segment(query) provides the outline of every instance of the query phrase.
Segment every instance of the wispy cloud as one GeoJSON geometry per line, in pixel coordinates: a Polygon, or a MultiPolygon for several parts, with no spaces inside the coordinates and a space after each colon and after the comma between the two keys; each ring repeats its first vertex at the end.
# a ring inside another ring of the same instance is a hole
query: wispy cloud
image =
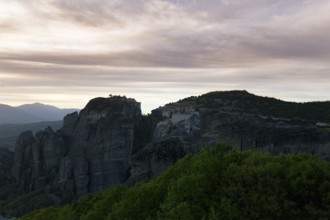
{"type": "MultiPolygon", "coordinates": [[[[196,94],[212,90],[233,89],[249,89],[261,94],[272,95],[291,100],[327,99],[329,76],[330,40],[330,2],[321,0],[294,0],[290,1],[254,0],[249,1],[231,0],[131,0],[127,1],[111,0],[33,0],[29,1],[17,0],[8,1],[0,0],[0,82],[7,87],[1,86],[0,102],[19,100],[17,95],[31,93],[29,100],[41,93],[47,102],[47,92],[41,90],[46,87],[74,93],[72,100],[76,100],[81,92],[87,96],[102,95],[110,90],[124,94],[138,95],[142,100],[155,105],[169,101],[165,98],[156,96],[174,91],[172,98],[196,94]]],[[[48,92],[50,101],[54,102],[55,92],[48,92]]]]}

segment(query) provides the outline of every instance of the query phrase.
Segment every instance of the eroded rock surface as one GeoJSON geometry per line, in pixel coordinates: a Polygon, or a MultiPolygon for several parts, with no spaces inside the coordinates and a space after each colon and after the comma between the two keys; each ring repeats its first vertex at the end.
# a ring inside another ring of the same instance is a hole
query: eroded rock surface
{"type": "Polygon", "coordinates": [[[111,98],[98,98],[90,101],[87,105],[80,113],[73,113],[65,117],[62,129],[56,132],[49,128],[44,131],[39,132],[33,136],[32,132],[24,132],[17,141],[15,157],[15,165],[13,168],[13,174],[20,188],[29,191],[44,189],[49,191],[55,190],[61,193],[72,193],[78,197],[88,192],[94,192],[111,186],[118,183],[124,182],[127,178],[129,167],[129,163],[133,148],[135,124],[140,120],[141,115],[140,104],[134,100],[123,97],[116,96],[111,98]]]}
{"type": "Polygon", "coordinates": [[[206,94],[199,97],[192,97],[155,109],[150,115],[142,116],[139,103],[132,99],[117,96],[108,98],[98,98],[91,100],[80,113],[72,113],[64,118],[63,126],[58,132],[49,128],[34,135],[30,132],[23,132],[16,143],[15,161],[12,172],[19,188],[27,192],[42,189],[49,193],[54,193],[59,196],[72,195],[76,198],[88,192],[95,192],[119,183],[133,184],[138,181],[147,179],[159,174],[179,159],[188,154],[192,154],[207,146],[211,146],[218,143],[227,143],[239,150],[256,149],[262,151],[268,151],[274,154],[285,153],[308,152],[319,156],[324,159],[330,159],[330,131],[328,126],[320,126],[320,120],[325,125],[329,124],[330,117],[329,103],[289,103],[274,99],[255,96],[244,91],[234,91],[230,92],[218,92],[206,94]]]}

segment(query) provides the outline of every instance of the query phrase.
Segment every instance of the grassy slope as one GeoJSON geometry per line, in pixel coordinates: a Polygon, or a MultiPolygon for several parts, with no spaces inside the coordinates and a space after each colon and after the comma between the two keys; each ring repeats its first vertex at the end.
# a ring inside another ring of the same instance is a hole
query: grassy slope
{"type": "Polygon", "coordinates": [[[225,145],[214,148],[207,148],[200,153],[190,157],[186,157],[178,162],[161,175],[148,182],[140,183],[130,187],[120,185],[99,193],[86,195],[79,200],[63,207],[57,208],[52,207],[35,211],[21,218],[25,220],[79,219],[172,219],[326,219],[330,218],[330,162],[322,161],[316,157],[306,154],[270,156],[270,154],[250,151],[238,152],[230,150],[225,145]]]}

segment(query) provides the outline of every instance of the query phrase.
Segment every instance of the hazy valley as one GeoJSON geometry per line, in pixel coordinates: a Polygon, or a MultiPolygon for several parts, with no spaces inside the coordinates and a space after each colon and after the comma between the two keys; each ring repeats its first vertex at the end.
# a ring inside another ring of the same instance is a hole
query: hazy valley
{"type": "Polygon", "coordinates": [[[26,130],[30,130],[35,133],[36,132],[44,129],[49,126],[55,130],[59,129],[62,125],[62,120],[64,116],[75,111],[78,111],[78,109],[62,109],[52,106],[39,103],[32,104],[28,104],[16,107],[0,104],[0,147],[5,147],[11,150],[13,150],[16,141],[19,134],[26,130]]]}
{"type": "Polygon", "coordinates": [[[38,103],[32,104],[27,104],[16,107],[14,107],[7,105],[0,104],[0,124],[21,124],[41,122],[50,121],[58,121],[62,120],[64,116],[75,111],[78,111],[78,109],[62,109],[49,105],[38,103]]]}

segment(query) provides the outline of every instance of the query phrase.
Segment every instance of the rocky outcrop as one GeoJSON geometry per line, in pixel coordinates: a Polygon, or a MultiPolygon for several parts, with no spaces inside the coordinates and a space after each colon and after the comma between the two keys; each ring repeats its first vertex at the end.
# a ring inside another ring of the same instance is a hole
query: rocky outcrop
{"type": "Polygon", "coordinates": [[[78,112],[73,112],[73,113],[66,115],[63,120],[63,125],[60,131],[61,133],[62,134],[67,137],[71,137],[72,136],[77,123],[79,118],[79,116],[78,112]]]}
{"type": "Polygon", "coordinates": [[[4,217],[0,215],[0,220],[9,220],[9,219],[4,217]]]}
{"type": "Polygon", "coordinates": [[[142,116],[139,103],[132,99],[117,96],[108,98],[98,98],[91,100],[81,112],[67,115],[64,119],[62,128],[56,132],[49,128],[34,135],[30,132],[23,132],[16,143],[15,164],[11,172],[21,190],[30,191],[43,189],[48,193],[54,193],[61,196],[68,195],[79,197],[88,192],[95,192],[119,183],[133,184],[138,181],[147,179],[160,173],[185,155],[194,153],[206,146],[211,146],[218,143],[227,143],[240,150],[256,149],[262,151],[268,151],[273,154],[284,153],[306,152],[315,154],[324,159],[330,159],[330,128],[316,126],[318,120],[329,124],[328,117],[327,103],[307,104],[288,103],[273,99],[258,97],[243,91],[212,93],[197,97],[192,97],[155,109],[150,115],[142,116]],[[312,115],[313,111],[325,113],[312,115]],[[308,111],[308,115],[300,109],[308,111]]]}
{"type": "Polygon", "coordinates": [[[132,158],[132,164],[128,183],[143,179],[147,179],[158,174],[157,170],[162,170],[173,163],[183,155],[193,153],[207,146],[223,143],[229,144],[238,150],[251,150],[268,151],[273,154],[305,152],[315,154],[323,159],[330,160],[330,129],[326,127],[320,127],[313,119],[327,121],[330,110],[327,103],[304,104],[283,102],[279,100],[255,96],[245,91],[234,91],[232,92],[216,92],[197,97],[192,97],[158,108],[152,112],[153,124],[153,143],[146,146],[132,158]],[[161,156],[165,149],[173,153],[173,161],[161,156]],[[178,147],[183,149],[184,154],[177,154],[178,147]],[[170,141],[174,139],[178,140],[175,145],[170,141]],[[313,114],[314,110],[323,114],[313,114]],[[312,113],[306,116],[305,110],[312,113]],[[163,148],[158,146],[169,146],[163,148]]]}
{"type": "Polygon", "coordinates": [[[21,134],[18,138],[18,139],[16,143],[15,150],[14,165],[12,169],[12,174],[17,183],[19,189],[28,191],[32,182],[32,169],[33,165],[32,154],[32,149],[34,141],[33,133],[30,131],[26,131],[21,134]]]}
{"type": "Polygon", "coordinates": [[[77,195],[79,196],[87,192],[94,192],[124,181],[127,177],[130,159],[133,147],[134,137],[134,127],[141,117],[140,104],[133,100],[120,97],[115,97],[107,99],[99,98],[91,101],[81,112],[76,126],[73,133],[67,158],[65,158],[67,164],[70,158],[73,166],[73,178],[77,195]]]}
{"type": "Polygon", "coordinates": [[[330,158],[330,148],[328,148],[330,141],[330,131],[326,129],[321,129],[307,122],[290,120],[282,118],[262,117],[251,115],[239,115],[235,113],[225,113],[216,113],[206,116],[205,120],[202,137],[203,140],[210,145],[220,142],[227,143],[240,150],[253,150],[268,151],[273,154],[286,153],[292,153],[305,152],[317,155],[324,159],[330,158]]]}
{"type": "Polygon", "coordinates": [[[50,128],[48,127],[45,131],[41,131],[36,134],[32,149],[32,165],[33,163],[32,174],[33,182],[30,190],[38,190],[43,188],[46,184],[46,182],[50,180],[55,181],[59,169],[59,165],[62,158],[67,154],[68,148],[64,139],[61,135],[55,132],[50,128]]]}
{"type": "Polygon", "coordinates": [[[15,152],[14,165],[12,171],[14,179],[15,178],[20,190],[29,191],[37,190],[44,187],[46,179],[50,178],[54,179],[58,170],[60,159],[66,154],[67,148],[63,139],[60,135],[56,133],[49,127],[44,131],[40,131],[34,137],[32,132],[30,131],[23,132],[18,139],[15,148],[15,152]]]}
{"type": "Polygon", "coordinates": [[[0,184],[3,185],[3,182],[6,181],[10,180],[11,178],[10,170],[13,165],[14,159],[14,153],[10,151],[6,148],[0,148],[0,184]]]}
{"type": "Polygon", "coordinates": [[[154,176],[158,175],[162,172],[167,168],[173,164],[179,159],[183,157],[188,153],[185,148],[185,144],[178,138],[171,138],[169,139],[149,144],[142,149],[136,154],[131,158],[130,176],[126,183],[130,184],[130,185],[139,181],[149,179],[154,176]]]}
{"type": "Polygon", "coordinates": [[[123,97],[116,96],[111,98],[98,98],[90,101],[87,105],[80,113],[73,113],[64,117],[63,126],[59,131],[55,132],[50,128],[39,132],[33,136],[32,132],[27,131],[21,134],[16,144],[15,160],[15,164],[12,171],[17,183],[22,190],[31,191],[43,189],[49,192],[55,190],[57,194],[71,193],[78,197],[88,192],[94,192],[124,181],[127,179],[130,158],[132,153],[136,123],[139,122],[141,115],[140,104],[134,100],[123,97]]]}

